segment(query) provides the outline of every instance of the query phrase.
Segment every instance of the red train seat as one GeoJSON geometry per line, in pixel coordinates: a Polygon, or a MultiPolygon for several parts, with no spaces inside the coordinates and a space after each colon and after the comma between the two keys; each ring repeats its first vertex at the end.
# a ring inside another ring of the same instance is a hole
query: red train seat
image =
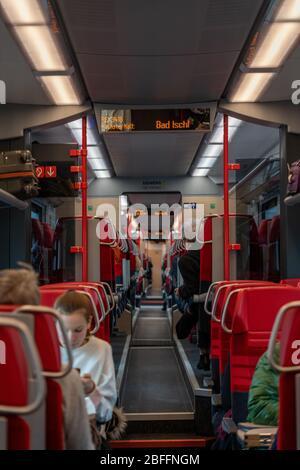
{"type": "MultiPolygon", "coordinates": [[[[95,334],[99,331],[99,334],[103,333],[103,325],[100,331],[101,324],[101,320],[103,320],[103,312],[102,305],[100,302],[98,293],[93,289],[86,287],[81,287],[76,289],[76,285],[71,286],[76,290],[84,293],[88,296],[91,303],[93,315],[92,329],[91,334],[95,334]]],[[[67,287],[63,285],[53,288],[49,285],[40,289],[41,297],[41,305],[53,308],[54,305],[58,297],[60,297],[62,294],[70,289],[70,286],[67,287]]]]}
{"type": "Polygon", "coordinates": [[[35,347],[33,339],[27,327],[20,321],[9,315],[7,316],[1,312],[0,317],[0,383],[6,385],[0,387],[0,399],[1,439],[3,449],[14,450],[29,450],[33,447],[31,441],[32,433],[29,423],[22,417],[32,414],[40,407],[44,400],[45,396],[44,380],[41,374],[38,352],[35,347]],[[34,393],[35,397],[30,397],[29,390],[29,384],[31,380],[31,369],[35,371],[37,382],[37,387],[34,393]]]}
{"type": "Polygon", "coordinates": [[[300,450],[300,301],[289,303],[283,306],[276,317],[271,336],[268,349],[268,357],[273,367],[280,373],[279,386],[279,422],[277,446],[279,450],[300,450]],[[280,355],[279,364],[277,364],[273,357],[273,353],[278,333],[281,329],[280,350],[280,355]]]}
{"type": "Polygon", "coordinates": [[[271,330],[278,311],[284,304],[291,301],[300,300],[300,293],[299,289],[291,287],[273,286],[267,287],[248,287],[240,291],[237,295],[232,321],[230,347],[230,370],[232,413],[233,418],[235,422],[245,421],[247,414],[247,409],[248,393],[251,383],[253,374],[258,360],[262,354],[266,351],[271,330]]]}

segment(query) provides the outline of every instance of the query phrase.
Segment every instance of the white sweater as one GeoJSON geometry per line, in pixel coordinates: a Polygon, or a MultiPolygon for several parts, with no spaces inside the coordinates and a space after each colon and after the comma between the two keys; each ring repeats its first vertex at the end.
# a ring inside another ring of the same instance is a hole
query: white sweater
{"type": "MultiPolygon", "coordinates": [[[[73,357],[73,367],[80,370],[80,375],[90,374],[96,386],[94,392],[85,399],[86,403],[87,411],[89,415],[96,415],[98,420],[102,422],[108,422],[112,417],[112,412],[117,400],[115,373],[111,347],[109,343],[93,336],[92,336],[86,344],[78,348],[72,349],[73,357]]],[[[66,362],[66,351],[62,347],[62,361],[66,362]]]]}

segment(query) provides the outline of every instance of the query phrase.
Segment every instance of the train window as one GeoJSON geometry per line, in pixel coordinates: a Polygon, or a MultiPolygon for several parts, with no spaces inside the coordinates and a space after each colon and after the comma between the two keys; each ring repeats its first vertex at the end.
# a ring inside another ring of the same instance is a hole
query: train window
{"type": "Polygon", "coordinates": [[[274,197],[273,199],[262,204],[262,212],[261,210],[262,215],[262,219],[272,219],[272,217],[276,216],[279,214],[280,210],[279,203],[279,199],[278,197],[274,197]]]}
{"type": "Polygon", "coordinates": [[[236,275],[238,279],[257,279],[275,281],[280,281],[280,170],[279,147],[279,134],[278,130],[252,124],[244,124],[242,128],[249,137],[249,148],[242,147],[235,141],[230,142],[229,154],[231,162],[240,164],[241,169],[235,173],[230,192],[231,212],[236,214],[235,222],[231,229],[231,242],[240,244],[241,250],[236,253],[236,275]],[[269,150],[265,151],[266,146],[269,150]]]}

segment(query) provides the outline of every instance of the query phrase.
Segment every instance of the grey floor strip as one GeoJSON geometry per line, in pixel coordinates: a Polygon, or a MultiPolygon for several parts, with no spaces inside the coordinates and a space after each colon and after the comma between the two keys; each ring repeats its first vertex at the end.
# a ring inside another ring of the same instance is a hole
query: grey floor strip
{"type": "Polygon", "coordinates": [[[193,408],[180,368],[174,349],[171,347],[158,347],[146,348],[141,347],[137,348],[132,348],[129,353],[127,371],[123,388],[124,392],[121,401],[126,413],[189,413],[193,412],[193,408]]]}

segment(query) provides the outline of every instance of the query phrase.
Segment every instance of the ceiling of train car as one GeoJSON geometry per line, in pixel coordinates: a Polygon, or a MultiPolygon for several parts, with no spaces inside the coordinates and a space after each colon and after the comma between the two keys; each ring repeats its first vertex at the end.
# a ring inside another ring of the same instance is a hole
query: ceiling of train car
{"type": "Polygon", "coordinates": [[[0,16],[0,79],[4,81],[7,85],[7,102],[21,104],[46,105],[52,104],[43,91],[39,83],[36,79],[27,60],[22,53],[0,16]]]}
{"type": "Polygon", "coordinates": [[[262,0],[253,0],[249,2],[234,0],[191,0],[187,3],[180,0],[151,1],[131,0],[59,0],[58,4],[81,68],[91,99],[95,102],[129,104],[160,104],[189,103],[219,99],[232,70],[262,4],[262,0]]]}
{"type": "MultiPolygon", "coordinates": [[[[219,99],[230,76],[240,52],[262,4],[262,0],[243,2],[239,0],[190,0],[189,7],[183,2],[176,0],[155,3],[137,0],[59,0],[58,4],[91,99],[98,102],[124,105],[137,104],[151,105],[187,103],[219,99]]],[[[201,133],[189,133],[181,132],[172,134],[154,133],[117,133],[104,135],[105,141],[117,176],[179,176],[187,173],[203,137],[201,133]]],[[[7,83],[7,102],[25,104],[51,104],[34,75],[26,59],[0,18],[0,43],[6,47],[0,47],[0,61],[1,79],[7,83]]],[[[248,124],[241,127],[231,143],[230,152],[233,158],[245,159],[264,153],[277,139],[278,131],[248,124]]],[[[288,59],[260,101],[273,101],[290,99],[291,76],[297,78],[300,67],[300,44],[288,59]]],[[[70,142],[70,133],[64,126],[37,134],[37,140],[51,142],[70,142]]],[[[209,175],[215,176],[221,173],[221,156],[209,175]]]]}
{"type": "Polygon", "coordinates": [[[104,136],[107,147],[112,159],[115,171],[118,176],[126,177],[155,176],[177,176],[184,175],[188,172],[191,162],[198,148],[203,134],[198,133],[184,133],[159,134],[151,133],[107,134],[104,136]]]}
{"type": "MultiPolygon", "coordinates": [[[[91,99],[95,102],[125,105],[169,105],[219,100],[246,39],[262,4],[262,0],[243,2],[239,0],[190,0],[188,5],[180,0],[171,0],[150,2],[137,0],[92,0],[85,2],[78,0],[59,0],[58,5],[76,55],[91,99]]],[[[179,133],[175,134],[117,134],[105,136],[107,147],[117,176],[177,176],[187,174],[204,134],[179,133]]]]}

